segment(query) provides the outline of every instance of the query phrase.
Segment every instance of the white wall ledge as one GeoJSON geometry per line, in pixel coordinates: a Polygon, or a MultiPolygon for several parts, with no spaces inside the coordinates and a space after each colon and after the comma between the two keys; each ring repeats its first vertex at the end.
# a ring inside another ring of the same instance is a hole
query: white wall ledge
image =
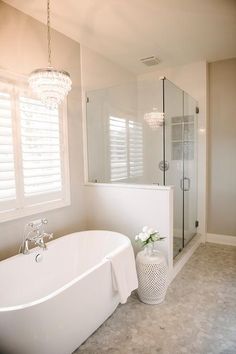
{"type": "Polygon", "coordinates": [[[143,184],[137,184],[119,183],[121,184],[115,183],[93,183],[88,182],[83,185],[86,187],[94,187],[119,188],[141,189],[162,190],[166,190],[169,191],[173,189],[175,187],[173,186],[162,186],[154,184],[155,185],[143,184]]]}

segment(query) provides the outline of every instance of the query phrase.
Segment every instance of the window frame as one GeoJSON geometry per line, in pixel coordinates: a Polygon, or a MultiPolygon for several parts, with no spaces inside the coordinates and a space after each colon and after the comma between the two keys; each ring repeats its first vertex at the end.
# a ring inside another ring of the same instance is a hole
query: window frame
{"type": "Polygon", "coordinates": [[[6,84],[6,92],[9,92],[11,96],[12,108],[12,124],[13,146],[15,173],[16,199],[12,202],[12,201],[1,202],[6,205],[6,209],[0,208],[0,223],[13,220],[32,215],[68,206],[71,204],[70,183],[69,151],[67,105],[67,99],[60,105],[59,110],[60,151],[61,163],[61,169],[62,189],[60,193],[56,192],[55,197],[57,193],[59,197],[45,200],[45,196],[49,196],[50,193],[28,198],[24,196],[24,189],[21,144],[21,128],[19,102],[19,97],[23,95],[34,99],[38,99],[29,88],[26,76],[18,75],[0,70],[0,85],[4,87],[6,84]]]}

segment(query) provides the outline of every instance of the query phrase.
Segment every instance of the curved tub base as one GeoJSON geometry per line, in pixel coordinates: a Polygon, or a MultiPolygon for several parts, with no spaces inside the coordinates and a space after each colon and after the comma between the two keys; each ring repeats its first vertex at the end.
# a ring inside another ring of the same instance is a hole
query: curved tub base
{"type": "Polygon", "coordinates": [[[36,252],[26,255],[18,255],[0,263],[0,273],[1,285],[5,292],[0,294],[0,353],[9,354],[70,354],[80,346],[115,310],[120,300],[118,293],[113,289],[111,262],[106,258],[106,254],[111,253],[130,245],[130,241],[125,236],[110,232],[90,231],[73,234],[51,242],[42,262],[37,264],[34,260],[36,252]],[[91,253],[91,245],[95,252],[91,253]],[[55,292],[49,291],[55,287],[55,292]],[[60,283],[65,284],[59,288],[60,283]],[[56,277],[55,271],[59,272],[56,277]],[[22,273],[23,279],[19,278],[22,273]],[[76,253],[79,248],[80,253],[76,253]],[[23,288],[28,285],[28,289],[23,288]]]}

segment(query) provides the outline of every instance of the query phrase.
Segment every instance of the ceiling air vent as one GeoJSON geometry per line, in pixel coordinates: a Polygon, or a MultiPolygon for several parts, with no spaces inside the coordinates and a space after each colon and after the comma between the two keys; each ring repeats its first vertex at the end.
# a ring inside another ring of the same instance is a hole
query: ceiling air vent
{"type": "Polygon", "coordinates": [[[157,57],[153,56],[149,57],[148,57],[140,59],[141,62],[147,66],[152,66],[156,65],[160,63],[160,61],[157,57]]]}

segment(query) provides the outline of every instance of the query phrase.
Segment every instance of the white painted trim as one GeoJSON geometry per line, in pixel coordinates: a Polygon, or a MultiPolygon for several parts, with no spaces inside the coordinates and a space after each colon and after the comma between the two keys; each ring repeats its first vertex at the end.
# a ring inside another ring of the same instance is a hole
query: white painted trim
{"type": "Polygon", "coordinates": [[[83,153],[84,173],[84,182],[88,184],[89,176],[88,157],[88,145],[87,126],[87,121],[86,116],[87,118],[87,99],[86,92],[82,87],[82,94],[81,92],[82,98],[82,128],[83,148],[83,153]]]}
{"type": "Polygon", "coordinates": [[[61,142],[60,146],[61,152],[61,171],[62,175],[63,191],[63,197],[62,201],[64,201],[64,205],[67,206],[71,204],[70,173],[70,166],[69,145],[68,120],[68,115],[67,98],[65,98],[63,103],[61,105],[61,110],[60,114],[59,119],[61,118],[61,128],[60,132],[61,136],[61,142]]]}
{"type": "Polygon", "coordinates": [[[236,246],[236,236],[224,235],[219,234],[215,234],[207,233],[206,238],[206,242],[214,243],[218,244],[229,245],[236,246]]]}
{"type": "Polygon", "coordinates": [[[172,271],[173,267],[173,241],[174,239],[173,234],[174,216],[174,189],[172,186],[169,193],[169,222],[168,220],[169,228],[169,233],[168,231],[169,236],[169,240],[168,248],[169,246],[168,253],[168,263],[169,271],[172,271]]]}
{"type": "Polygon", "coordinates": [[[84,170],[83,168],[84,174],[84,182],[88,184],[88,147],[87,143],[88,139],[87,134],[87,102],[86,91],[83,78],[83,60],[82,49],[81,47],[80,54],[80,69],[81,85],[82,113],[82,131],[83,151],[83,164],[84,170]]]}
{"type": "Polygon", "coordinates": [[[17,85],[27,89],[28,87],[28,75],[16,73],[8,70],[6,70],[0,67],[0,74],[1,82],[5,82],[9,84],[13,84],[13,85],[17,83],[17,85]]]}
{"type": "Polygon", "coordinates": [[[42,203],[40,203],[33,205],[25,206],[24,208],[20,208],[9,210],[5,212],[0,213],[0,224],[5,222],[14,220],[33,215],[58,209],[65,207],[70,206],[70,201],[66,200],[58,199],[60,200],[53,200],[42,203]]]}
{"type": "Polygon", "coordinates": [[[199,246],[201,244],[202,240],[202,239],[201,235],[196,235],[190,242],[185,249],[183,249],[181,253],[176,258],[173,263],[173,268],[170,274],[170,277],[169,282],[171,283],[183,267],[188,261],[199,246]]]}

